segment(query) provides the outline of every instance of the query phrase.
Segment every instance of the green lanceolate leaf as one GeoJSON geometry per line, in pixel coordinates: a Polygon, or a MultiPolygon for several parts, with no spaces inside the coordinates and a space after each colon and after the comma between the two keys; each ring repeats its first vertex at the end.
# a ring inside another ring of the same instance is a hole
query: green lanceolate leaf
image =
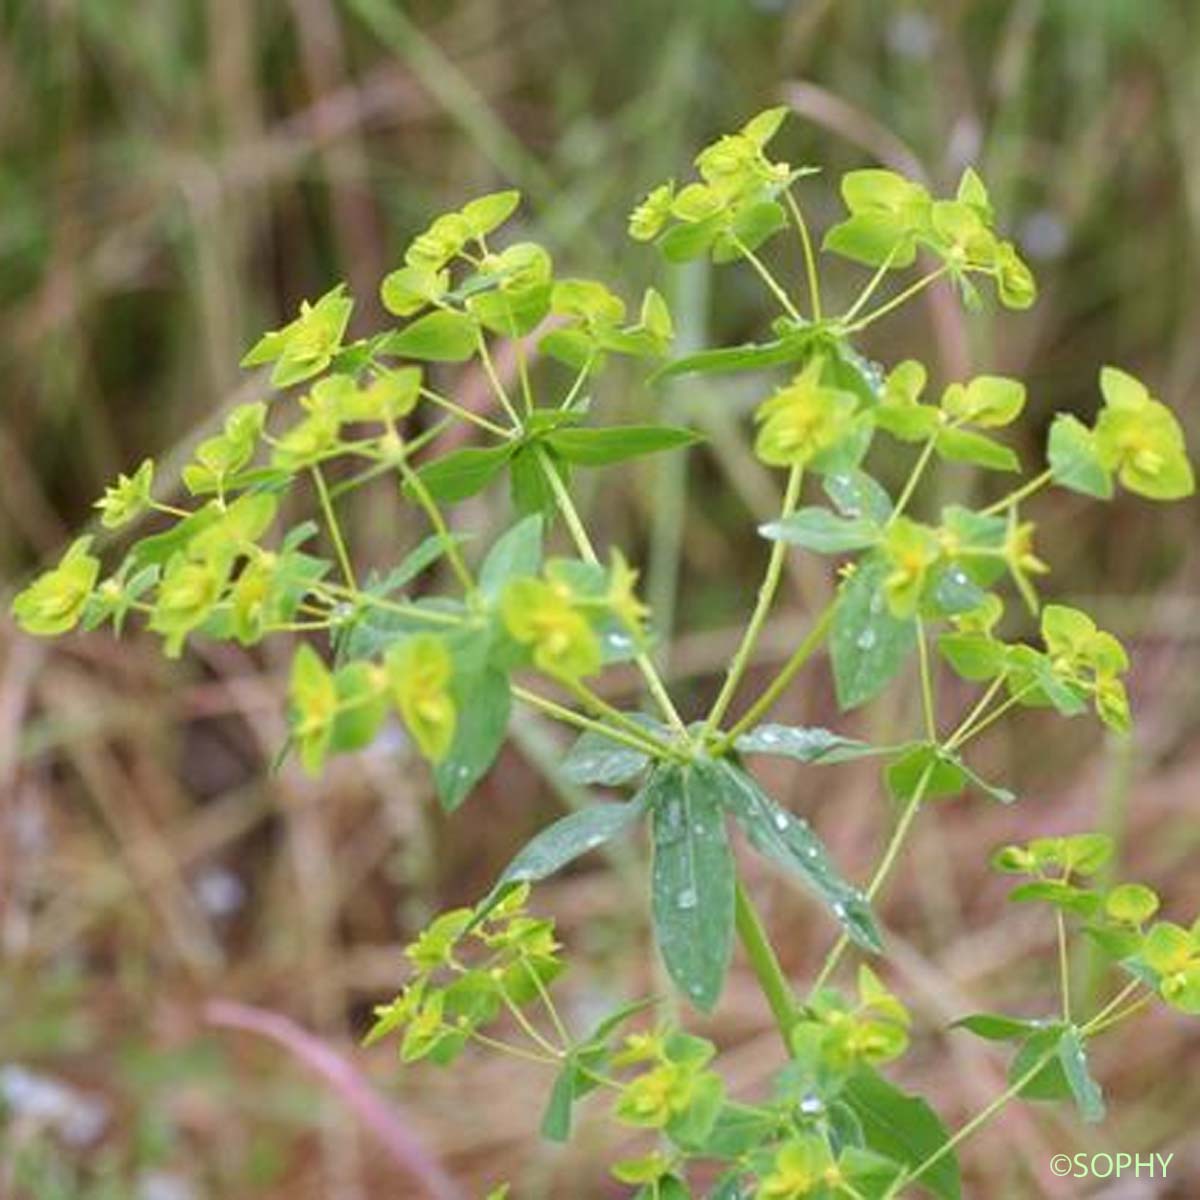
{"type": "Polygon", "coordinates": [[[625,803],[596,805],[580,809],[558,820],[540,832],[523,847],[503,871],[481,908],[485,910],[511,884],[542,881],[581,856],[599,847],[640,819],[646,811],[644,795],[625,803]]]}
{"type": "Polygon", "coordinates": [[[845,737],[820,727],[796,727],[777,724],[763,724],[739,736],[735,743],[738,752],[767,754],[789,758],[806,763],[819,762],[830,764],[886,753],[886,748],[872,746],[859,740],[845,737]]]}
{"type": "Polygon", "coordinates": [[[883,585],[892,568],[883,557],[871,556],[864,560],[842,587],[837,602],[830,645],[838,703],[843,710],[853,709],[878,695],[900,669],[915,642],[915,620],[897,618],[889,611],[883,585]]]}
{"type": "Polygon", "coordinates": [[[866,518],[841,518],[824,508],[808,507],[799,510],[787,518],[759,526],[761,535],[770,540],[782,541],[824,554],[835,554],[868,548],[879,540],[879,529],[866,518]]]}
{"type": "Polygon", "coordinates": [[[1043,1024],[1038,1021],[1011,1017],[1003,1014],[979,1013],[968,1015],[953,1022],[949,1028],[962,1028],[986,1040],[999,1041],[1019,1040],[1038,1030],[1043,1024]]]}
{"type": "Polygon", "coordinates": [[[865,949],[875,952],[882,950],[882,941],[869,904],[863,895],[841,876],[824,845],[805,821],[790,814],[774,803],[748,774],[724,760],[713,762],[699,762],[692,769],[692,774],[712,781],[710,786],[733,815],[755,848],[802,882],[823,901],[850,938],[865,949]]]}
{"type": "Polygon", "coordinates": [[[457,714],[454,736],[447,754],[434,768],[434,781],[441,803],[447,811],[458,808],[495,760],[506,737],[511,709],[511,690],[507,676],[489,661],[490,633],[485,630],[473,630],[451,639],[454,673],[451,691],[457,714]]]}
{"type": "Polygon", "coordinates": [[[672,766],[659,766],[641,793],[652,810],[653,855],[652,902],[656,939],[665,964],[674,982],[696,1007],[708,1013],[718,1000],[731,956],[733,939],[735,874],[720,795],[711,774],[672,766]]]}
{"type": "MultiPolygon", "coordinates": [[[[926,1102],[895,1087],[872,1068],[860,1068],[847,1081],[842,1096],[859,1119],[867,1147],[912,1171],[946,1146],[949,1136],[941,1120],[926,1102]]],[[[952,1151],[945,1154],[915,1180],[941,1200],[960,1200],[961,1182],[957,1157],[952,1151]]]]}
{"type": "Polygon", "coordinates": [[[615,787],[633,781],[649,766],[651,759],[649,754],[613,740],[600,733],[588,730],[578,738],[561,764],[562,772],[567,779],[577,784],[615,787]]]}
{"type": "Polygon", "coordinates": [[[1085,1122],[1096,1123],[1104,1119],[1105,1106],[1101,1089],[1090,1073],[1083,1042],[1077,1029],[1072,1026],[1064,1030],[1058,1044],[1058,1056],[1070,1090],[1085,1122]]]}
{"type": "Polygon", "coordinates": [[[768,343],[757,344],[747,343],[739,346],[702,350],[674,360],[658,370],[653,378],[658,379],[693,374],[711,374],[764,369],[768,367],[801,361],[810,354],[812,335],[803,333],[790,335],[768,343]]]}
{"type": "Polygon", "coordinates": [[[548,1141],[564,1143],[570,1138],[572,1119],[572,1110],[576,1094],[576,1085],[580,1067],[569,1055],[555,1078],[543,1115],[540,1127],[541,1136],[548,1141]]]}
{"type": "Polygon", "coordinates": [[[488,601],[496,600],[507,583],[515,577],[536,575],[540,569],[543,549],[544,519],[536,514],[523,519],[498,538],[481,565],[479,573],[479,590],[488,601]]]}
{"type": "MultiPolygon", "coordinates": [[[[370,582],[364,591],[371,595],[388,596],[399,592],[410,582],[443,557],[447,551],[447,539],[439,534],[433,534],[424,539],[402,559],[400,563],[380,579],[370,582]]],[[[460,545],[470,539],[468,534],[453,534],[449,540],[452,545],[460,545]]]]}
{"type": "Polygon", "coordinates": [[[473,356],[478,346],[478,325],[473,318],[465,314],[447,310],[429,313],[388,337],[380,348],[384,353],[427,361],[446,362],[465,362],[473,356]]]}
{"type": "Polygon", "coordinates": [[[1024,1098],[1039,1100],[1063,1100],[1073,1095],[1056,1051],[1066,1028],[1062,1023],[1053,1023],[1030,1035],[1022,1044],[1009,1066],[1008,1081],[1013,1085],[1033,1073],[1019,1094],[1024,1098]]]}
{"type": "Polygon", "coordinates": [[[514,453],[514,447],[504,445],[490,448],[471,447],[459,450],[425,464],[418,470],[418,475],[432,496],[438,501],[451,502],[463,500],[483,490],[501,471],[514,453]]]}
{"type": "Polygon", "coordinates": [[[701,436],[688,429],[665,426],[640,426],[630,425],[595,428],[559,428],[545,435],[543,440],[564,460],[579,466],[595,467],[693,444],[701,440],[701,436]]]}

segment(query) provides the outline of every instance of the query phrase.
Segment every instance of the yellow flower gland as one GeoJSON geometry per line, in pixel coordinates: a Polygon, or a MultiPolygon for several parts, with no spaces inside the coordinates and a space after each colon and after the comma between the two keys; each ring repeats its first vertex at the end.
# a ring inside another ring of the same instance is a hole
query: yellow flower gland
{"type": "Polygon", "coordinates": [[[892,613],[900,617],[911,616],[916,610],[930,570],[941,556],[942,546],[937,536],[930,530],[906,518],[900,517],[892,523],[884,548],[884,552],[892,569],[884,580],[884,590],[892,613]]]}
{"type": "Polygon", "coordinates": [[[514,580],[506,588],[501,601],[502,616],[506,627],[515,640],[532,647],[534,665],[548,674],[568,679],[576,679],[598,672],[602,661],[599,640],[584,616],[573,607],[571,592],[564,586],[530,578],[514,580]]]}
{"type": "Polygon", "coordinates": [[[826,1182],[826,1173],[831,1167],[827,1148],[815,1138],[807,1138],[783,1146],[776,1156],[770,1174],[763,1178],[755,1195],[755,1200],[803,1200],[826,1182]]]}
{"type": "Polygon", "coordinates": [[[457,709],[449,689],[453,674],[453,662],[443,640],[433,634],[415,636],[401,644],[388,656],[387,669],[393,700],[421,753],[432,762],[439,762],[446,756],[452,744],[457,724],[457,709]]]}
{"type": "Polygon", "coordinates": [[[690,1068],[677,1063],[665,1063],[637,1077],[628,1084],[617,1106],[618,1115],[628,1123],[646,1127],[662,1127],[688,1107],[694,1090],[695,1074],[690,1068]]]}
{"type": "Polygon", "coordinates": [[[1006,560],[1016,569],[1031,574],[1047,574],[1051,568],[1035,554],[1033,542],[1035,527],[1032,522],[1011,525],[1006,535],[1004,551],[1006,560]]]}

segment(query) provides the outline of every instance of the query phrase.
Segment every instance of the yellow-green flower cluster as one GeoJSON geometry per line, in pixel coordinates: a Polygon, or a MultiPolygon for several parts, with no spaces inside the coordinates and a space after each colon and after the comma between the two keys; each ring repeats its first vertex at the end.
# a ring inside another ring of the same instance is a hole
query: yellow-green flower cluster
{"type": "Polygon", "coordinates": [[[909,267],[915,260],[917,248],[922,246],[938,255],[966,288],[965,274],[972,272],[993,277],[1002,304],[1013,309],[1028,308],[1037,297],[1035,278],[1012,242],[1001,239],[996,232],[992,207],[983,183],[973,169],[965,171],[954,199],[934,199],[923,185],[888,170],[869,169],[850,172],[842,178],[841,192],[850,216],[827,232],[824,248],[870,266],[909,267]]]}
{"type": "Polygon", "coordinates": [[[85,537],[74,541],[55,568],[42,574],[16,596],[12,605],[12,611],[19,625],[27,632],[42,636],[55,636],[68,632],[77,625],[95,586],[100,570],[100,561],[88,552],[93,539],[85,537]]]}
{"type": "Polygon", "coordinates": [[[270,382],[277,387],[287,387],[313,377],[328,368],[342,347],[342,342],[353,307],[353,300],[345,295],[345,285],[338,285],[313,304],[302,300],[298,316],[284,328],[266,333],[243,357],[242,366],[251,366],[274,363],[270,382]]]}
{"type": "Polygon", "coordinates": [[[715,261],[729,261],[753,250],[786,223],[786,213],[774,198],[803,171],[793,172],[787,163],[770,161],[764,150],[787,116],[785,107],[764,110],[745,124],[738,132],[721,137],[699,153],[694,161],[701,179],[677,189],[673,181],[655,187],[629,216],[629,236],[647,242],[664,234],[661,246],[668,258],[681,260],[711,251],[715,261]]]}
{"type": "Polygon", "coordinates": [[[530,648],[535,665],[546,674],[568,680],[577,680],[596,673],[601,667],[602,657],[600,640],[590,624],[579,597],[563,578],[530,578],[513,579],[506,587],[501,598],[501,614],[505,627],[514,640],[530,648]]]}
{"type": "Polygon", "coordinates": [[[903,1054],[908,1045],[909,1014],[903,1005],[866,965],[859,968],[857,1005],[850,1006],[840,994],[829,990],[818,993],[810,1006],[811,1016],[794,1027],[792,1035],[793,1044],[800,1057],[819,1063],[822,1068],[841,1073],[851,1070],[858,1063],[881,1064],[891,1061],[903,1054]]]}
{"type": "Polygon", "coordinates": [[[760,427],[755,442],[755,451],[760,460],[772,466],[791,467],[812,465],[820,468],[824,456],[855,432],[858,402],[854,394],[826,384],[821,380],[826,360],[819,355],[814,357],[790,383],[777,391],[759,406],[755,418],[760,427]]]}

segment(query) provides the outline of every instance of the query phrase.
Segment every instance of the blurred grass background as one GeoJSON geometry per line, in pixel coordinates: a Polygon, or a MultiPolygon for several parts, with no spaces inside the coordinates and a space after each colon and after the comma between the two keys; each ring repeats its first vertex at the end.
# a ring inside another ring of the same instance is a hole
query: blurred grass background
{"type": "MultiPolygon", "coordinates": [[[[685,345],[761,334],[771,314],[748,271],[664,270],[623,236],[624,213],[649,184],[684,172],[697,146],[780,97],[795,108],[785,156],[838,171],[878,160],[948,187],[974,162],[1043,283],[1032,315],[964,318],[942,293],[874,335],[868,350],[884,362],[919,353],[942,380],[985,368],[1024,376],[1033,396],[1022,455],[1035,463],[1052,409],[1094,410],[1096,368],[1107,360],[1140,372],[1200,438],[1200,8],[1191,0],[792,0],[562,0],[172,0],[1,0],[0,7],[0,578],[6,594],[86,521],[103,484],[150,453],[172,462],[258,385],[235,364],[256,334],[341,277],[356,291],[360,328],[380,320],[375,284],[430,216],[476,192],[512,184],[526,192],[525,221],[569,273],[597,273],[630,294],[653,277],[671,294],[685,345]]],[[[390,1050],[356,1050],[369,1008],[399,985],[401,944],[435,909],[476,898],[523,837],[577,799],[555,775],[559,732],[523,721],[497,769],[455,822],[437,815],[424,775],[393,745],[341,763],[318,784],[265,770],[281,736],[284,644],[256,653],[201,644],[179,664],[164,664],[153,639],[90,637],[48,646],[19,637],[0,624],[0,1194],[42,1198],[377,1197],[419,1194],[333,1091],[280,1044],[210,1024],[206,1000],[237,1000],[286,1015],[364,1068],[472,1197],[507,1177],[517,1198],[618,1196],[599,1168],[615,1136],[595,1109],[566,1152],[535,1142],[544,1077],[470,1054],[453,1074],[399,1069],[390,1050]]],[[[1136,742],[1107,744],[1092,728],[1026,715],[979,747],[980,766],[1018,786],[1024,801],[1010,812],[956,800],[924,821],[884,906],[895,948],[888,978],[914,1003],[922,1033],[900,1076],[959,1119],[1000,1088],[1002,1060],[944,1025],[974,1007],[1044,1011],[1054,990],[1048,922],[1006,908],[984,858],[1007,838],[1101,826],[1120,839],[1120,871],[1156,885],[1179,920],[1200,908],[1200,726],[1196,506],[1093,505],[1060,493],[1036,504],[1054,598],[1084,602],[1135,648],[1136,742]]],[[[686,704],[701,704],[728,657],[762,558],[750,522],[774,508],[777,482],[753,462],[737,422],[765,381],[650,392],[615,368],[598,388],[609,410],[663,408],[714,436],[691,460],[607,475],[595,527],[632,550],[670,635],[663,652],[686,704]]],[[[1113,1115],[1097,1130],[1045,1109],[1019,1109],[967,1148],[972,1196],[1084,1195],[1047,1171],[1053,1152],[1174,1152],[1169,1181],[1088,1195],[1193,1197],[1200,1193],[1200,1034],[1183,1017],[1159,1012],[1097,1050],[1113,1115]]],[[[656,986],[637,883],[641,850],[614,864],[592,862],[539,892],[539,906],[558,915],[577,965],[562,986],[575,1016],[656,986]]],[[[771,774],[776,793],[810,815],[853,876],[869,872],[887,816],[873,772],[852,766],[771,774]]],[[[761,1087],[776,1059],[765,1009],[739,966],[713,1030],[737,1088],[761,1087]]],[[[831,934],[803,897],[765,873],[754,881],[791,972],[811,973],[831,934]]],[[[785,716],[882,736],[911,718],[908,689],[850,723],[833,713],[822,666],[785,700],[785,716]]],[[[379,491],[353,509],[354,539],[372,561],[394,560],[419,533],[379,491]]],[[[763,643],[762,670],[788,651],[828,582],[819,566],[795,562],[792,596],[763,643]]],[[[804,186],[816,225],[834,219],[837,197],[821,180],[804,186]]],[[[983,494],[967,472],[946,477],[941,498],[983,494]]],[[[504,515],[476,505],[462,519],[484,532],[504,515]]],[[[860,276],[834,267],[830,285],[846,297],[860,276]]],[[[614,697],[632,699],[633,680],[617,676],[614,697]]]]}

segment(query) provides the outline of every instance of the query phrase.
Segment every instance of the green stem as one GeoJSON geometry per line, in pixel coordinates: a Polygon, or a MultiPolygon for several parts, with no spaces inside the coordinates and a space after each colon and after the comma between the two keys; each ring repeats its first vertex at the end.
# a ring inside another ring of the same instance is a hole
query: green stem
{"type": "Polygon", "coordinates": [[[421,507],[440,541],[447,559],[460,585],[468,597],[476,593],[476,584],[437,503],[418,473],[412,468],[404,457],[398,457],[395,464],[403,482],[421,507]]]}
{"type": "Polygon", "coordinates": [[[836,602],[832,602],[823,610],[806,636],[773,680],[719,742],[714,751],[717,755],[727,752],[738,736],[750,728],[769,711],[823,642],[832,624],[836,608],[836,602]]]}
{"type": "Polygon", "coordinates": [[[584,363],[559,407],[565,411],[571,408],[588,377],[595,358],[595,351],[589,353],[584,363]]]}
{"type": "MultiPolygon", "coordinates": [[[[1021,699],[1036,685],[1030,684],[1019,692],[1011,696],[989,714],[961,733],[954,741],[953,748],[957,747],[977,736],[1001,718],[1021,701],[1021,699]]],[[[951,748],[948,743],[947,748],[951,748]]]]}
{"type": "Polygon", "coordinates": [[[656,738],[648,731],[642,731],[636,736],[631,732],[596,720],[518,685],[513,685],[511,690],[515,698],[562,722],[583,730],[595,733],[630,748],[654,757],[674,759],[681,762],[687,761],[686,757],[664,742],[656,738]]]}
{"type": "Polygon", "coordinates": [[[477,330],[477,341],[481,363],[492,390],[511,421],[514,427],[521,427],[521,422],[495,369],[482,328],[477,330]]]}
{"type": "Polygon", "coordinates": [[[330,536],[333,541],[335,549],[346,583],[352,590],[357,591],[358,587],[348,551],[329,494],[323,474],[318,466],[314,464],[311,470],[330,536]]]}
{"type": "MultiPolygon", "coordinates": [[[[571,496],[554,465],[543,448],[538,446],[535,450],[537,462],[553,493],[558,508],[582,558],[593,565],[599,565],[598,556],[571,496]]],[[[668,723],[684,738],[688,739],[688,731],[657,670],[645,652],[639,650],[634,660],[651,694],[668,723]]]]}
{"type": "Polygon", "coordinates": [[[314,594],[335,606],[343,602],[355,602],[443,626],[460,627],[463,623],[463,618],[455,614],[390,600],[384,597],[323,581],[310,584],[310,589],[314,594]]]}
{"type": "MultiPolygon", "coordinates": [[[[612,725],[633,736],[651,737],[637,723],[603,699],[578,679],[561,678],[558,682],[569,691],[583,704],[612,725]]],[[[671,757],[688,761],[687,756],[673,750],[671,757]]]]}
{"type": "Polygon", "coordinates": [[[552,1057],[547,1054],[536,1053],[507,1043],[476,1031],[471,1031],[470,1038],[493,1050],[527,1061],[556,1067],[561,1064],[561,1056],[552,1057]]]}
{"type": "Polygon", "coordinates": [[[500,984],[499,991],[506,1007],[517,1023],[530,1039],[542,1050],[557,1060],[563,1056],[563,1052],[542,1035],[511,998],[504,987],[500,984]]]}
{"type": "Polygon", "coordinates": [[[945,276],[949,269],[945,264],[935,271],[924,277],[897,295],[854,323],[843,327],[842,333],[851,334],[859,332],[902,305],[914,297],[935,281],[945,276]]]}
{"type": "Polygon", "coordinates": [[[571,1044],[571,1040],[556,1006],[548,990],[533,964],[523,955],[520,959],[533,983],[541,1001],[549,1016],[562,1045],[564,1052],[571,1044]]]}
{"type": "MultiPolygon", "coordinates": [[[[1006,1089],[911,1172],[897,1180],[885,1195],[884,1200],[888,1200],[897,1194],[899,1189],[920,1178],[964,1141],[1001,1111],[1006,1104],[1020,1094],[1024,1089],[1055,1057],[1057,1053],[1056,1047],[1040,1059],[1038,1063],[1006,1089]]],[[[1141,1008],[1142,1004],[1154,998],[1152,993],[1109,1020],[1105,1019],[1115,1006],[1141,984],[1135,979],[1107,1006],[1078,1030],[1085,1037],[1092,1037],[1141,1008]]]]}
{"type": "MultiPolygon", "coordinates": [[[[1133,979],[1094,1016],[1085,1027],[1085,1032],[1092,1032],[1097,1028],[1103,1025],[1108,1017],[1141,985],[1141,980],[1133,979]]],[[[1150,993],[1151,998],[1154,993],[1150,993]]]]}
{"type": "MultiPolygon", "coordinates": [[[[372,466],[357,475],[334,485],[329,489],[331,499],[336,500],[341,496],[367,483],[392,469],[395,462],[395,454],[389,454],[376,459],[372,466]]],[[[447,417],[440,420],[419,435],[404,443],[402,450],[405,457],[410,457],[443,433],[451,423],[451,418],[447,417]]]]}
{"type": "Polygon", "coordinates": [[[1036,1065],[1023,1075],[957,1131],[933,1153],[909,1173],[897,1180],[885,1194],[884,1200],[888,1200],[898,1194],[898,1189],[911,1183],[927,1173],[931,1168],[952,1152],[961,1143],[994,1117],[1034,1079],[1056,1055],[1056,1049],[1041,1058],[1036,1065]]]}
{"type": "Polygon", "coordinates": [[[765,265],[741,240],[734,236],[732,241],[742,255],[747,259],[784,310],[792,319],[799,323],[803,323],[803,319],[786,293],[765,265]]]}
{"type": "Polygon", "coordinates": [[[599,564],[598,556],[571,496],[556,468],[543,447],[536,446],[535,453],[539,467],[550,486],[569,533],[583,559],[594,566],[599,564]]]}
{"type": "Polygon", "coordinates": [[[813,321],[819,323],[822,319],[822,308],[820,286],[812,239],[800,206],[789,189],[785,193],[785,201],[790,211],[800,239],[804,260],[806,276],[809,290],[813,321]]]}
{"type": "Polygon", "coordinates": [[[509,438],[513,437],[513,431],[469,410],[453,401],[426,387],[421,387],[420,392],[421,396],[454,416],[498,437],[509,438]]]}
{"type": "Polygon", "coordinates": [[[1151,992],[1119,1011],[1114,1013],[1104,1021],[1088,1023],[1087,1030],[1089,1036],[1096,1036],[1145,1007],[1156,999],[1156,993],[1151,992]]]}
{"type": "Polygon", "coordinates": [[[737,933],[760,988],[768,1004],[789,1057],[793,1054],[789,1035],[796,1016],[796,1000],[779,963],[760,916],[742,882],[738,880],[735,893],[735,917],[737,933]]]}
{"type": "Polygon", "coordinates": [[[1003,685],[1006,675],[1002,673],[993,680],[977,702],[971,709],[955,730],[950,735],[945,744],[946,750],[952,750],[957,746],[964,736],[969,736],[969,732],[972,725],[982,714],[1003,685]]]}
{"type": "Polygon", "coordinates": [[[1057,935],[1062,1015],[1064,1021],[1070,1024],[1071,1018],[1070,987],[1070,973],[1065,922],[1062,910],[1055,909],[1057,935]]]}
{"type": "Polygon", "coordinates": [[[917,620],[919,670],[922,696],[922,705],[927,739],[932,744],[937,744],[936,710],[926,634],[924,623],[919,616],[917,620]]]}
{"type": "Polygon", "coordinates": [[[887,525],[892,524],[903,512],[911,500],[914,493],[924,472],[930,461],[936,447],[937,435],[935,432],[926,442],[909,476],[888,520],[887,525]]]}
{"type": "Polygon", "coordinates": [[[1052,469],[1048,469],[1000,500],[981,510],[979,515],[984,516],[994,515],[1016,505],[1054,480],[1052,469]]]}
{"type": "MultiPolygon", "coordinates": [[[[871,902],[875,899],[896,861],[907,838],[932,777],[934,766],[931,762],[920,777],[908,802],[903,811],[882,858],[865,892],[866,899],[871,902]]],[[[812,987],[810,995],[816,993],[828,981],[849,944],[849,938],[843,933],[830,951],[812,987]]]]}
{"type": "MultiPolygon", "coordinates": [[[[727,673],[722,687],[705,721],[704,736],[708,736],[718,728],[735,694],[768,616],[779,585],[788,549],[787,543],[778,539],[773,544],[755,608],[727,673]]],[[[783,521],[794,511],[799,498],[803,476],[802,466],[793,466],[789,473],[780,516],[783,521]]]]}
{"type": "Polygon", "coordinates": [[[839,320],[839,324],[846,325],[853,321],[876,290],[891,267],[892,262],[899,246],[899,242],[882,262],[861,293],[839,320]]]}

